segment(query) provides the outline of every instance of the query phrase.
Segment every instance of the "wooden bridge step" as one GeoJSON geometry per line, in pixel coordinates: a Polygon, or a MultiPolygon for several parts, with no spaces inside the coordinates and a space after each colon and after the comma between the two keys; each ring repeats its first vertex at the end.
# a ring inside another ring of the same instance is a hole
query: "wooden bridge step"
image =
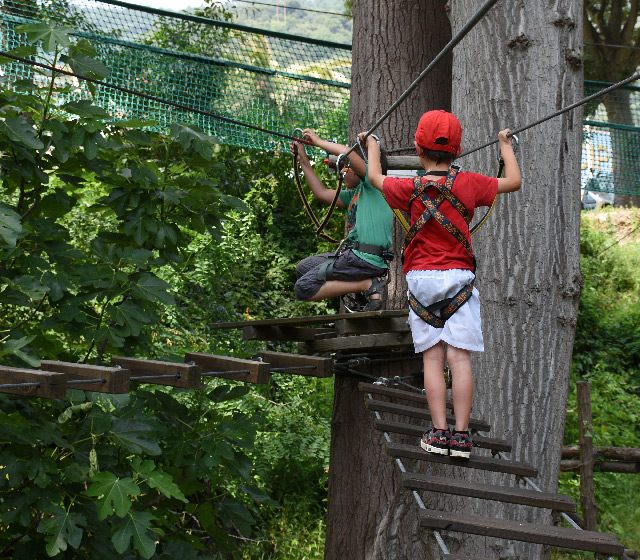
{"type": "MultiPolygon", "coordinates": [[[[395,422],[375,419],[375,425],[376,429],[386,432],[421,437],[425,430],[424,426],[415,425],[399,422],[395,422]]],[[[473,437],[474,444],[478,447],[492,450],[492,452],[511,452],[512,448],[511,444],[505,440],[501,439],[488,437],[476,434],[473,437]]]]}
{"type": "Polygon", "coordinates": [[[564,548],[596,552],[605,554],[620,555],[624,552],[624,547],[613,534],[588,531],[581,531],[574,529],[499,519],[492,519],[454,512],[444,512],[427,509],[420,511],[420,525],[434,529],[452,531],[547,545],[564,548]]]}
{"type": "Polygon", "coordinates": [[[404,486],[411,489],[443,493],[517,504],[568,512],[576,512],[576,505],[570,497],[552,493],[540,492],[517,487],[507,487],[477,483],[461,480],[456,480],[419,473],[408,472],[402,474],[404,486]]]}
{"type": "MultiPolygon", "coordinates": [[[[387,396],[391,398],[413,402],[424,405],[426,402],[426,396],[419,387],[415,388],[420,391],[413,391],[373,384],[371,383],[361,382],[358,386],[359,390],[366,393],[371,393],[377,395],[387,396]]],[[[447,406],[450,410],[452,408],[452,404],[451,400],[447,400],[447,406]]]]}
{"type": "Polygon", "coordinates": [[[495,459],[490,457],[481,457],[472,455],[469,459],[452,458],[448,456],[432,454],[426,452],[417,445],[411,445],[395,443],[390,443],[386,445],[388,453],[393,457],[414,459],[475,469],[486,470],[494,472],[499,472],[521,476],[536,477],[538,473],[535,468],[525,463],[495,459]]]}
{"type": "MultiPolygon", "coordinates": [[[[369,410],[382,412],[386,412],[416,418],[427,420],[431,421],[431,416],[426,406],[420,408],[403,405],[372,399],[366,399],[365,403],[369,410]]],[[[471,418],[468,425],[470,429],[484,432],[490,430],[490,425],[483,420],[471,418]]],[[[447,421],[451,424],[455,424],[455,418],[452,416],[447,416],[447,421]]]]}

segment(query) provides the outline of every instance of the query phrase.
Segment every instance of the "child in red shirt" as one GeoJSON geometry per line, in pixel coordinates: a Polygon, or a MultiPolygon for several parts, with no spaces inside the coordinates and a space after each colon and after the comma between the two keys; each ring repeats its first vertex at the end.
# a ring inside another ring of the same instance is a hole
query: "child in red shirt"
{"type": "Polygon", "coordinates": [[[368,177],[371,184],[382,192],[389,205],[410,213],[411,228],[405,241],[403,268],[407,278],[410,309],[409,319],[415,351],[423,353],[424,383],[433,426],[421,439],[421,445],[427,452],[456,457],[469,458],[473,444],[468,429],[473,393],[470,351],[483,351],[479,295],[473,284],[476,269],[469,227],[475,208],[492,204],[497,194],[517,191],[521,184],[521,175],[513,150],[508,129],[500,131],[498,137],[504,165],[504,178],[497,178],[463,171],[451,164],[461,151],[462,127],[453,114],[440,110],[423,113],[415,133],[415,148],[426,174],[421,178],[395,178],[382,175],[378,143],[369,136],[367,140],[369,155],[368,177]],[[446,417],[446,385],[443,372],[446,361],[452,373],[452,394],[455,417],[455,429],[450,432],[446,417]]]}

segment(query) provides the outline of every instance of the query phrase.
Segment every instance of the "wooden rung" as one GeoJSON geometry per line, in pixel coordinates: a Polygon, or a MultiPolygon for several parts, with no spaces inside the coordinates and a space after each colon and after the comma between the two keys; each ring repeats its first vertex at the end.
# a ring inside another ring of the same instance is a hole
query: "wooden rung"
{"type": "Polygon", "coordinates": [[[349,318],[337,320],[335,324],[336,332],[340,335],[384,333],[400,332],[402,333],[409,332],[409,328],[406,315],[398,317],[383,317],[364,319],[354,318],[352,313],[349,318]]]}
{"type": "Polygon", "coordinates": [[[243,328],[249,326],[303,326],[315,324],[327,325],[328,324],[334,324],[336,320],[345,319],[367,320],[373,318],[388,317],[407,316],[407,310],[382,310],[358,313],[347,313],[328,315],[319,315],[300,317],[281,318],[243,321],[224,322],[214,323],[209,326],[215,329],[224,329],[243,328]]]}
{"type": "MultiPolygon", "coordinates": [[[[402,405],[374,399],[365,399],[365,403],[368,409],[374,411],[384,412],[406,416],[431,421],[431,415],[426,406],[420,408],[402,405]]],[[[485,432],[490,430],[490,425],[483,420],[471,418],[469,421],[469,429],[485,432]]],[[[452,416],[447,416],[447,420],[449,424],[455,424],[455,418],[452,416]]]]}
{"type": "MultiPolygon", "coordinates": [[[[358,386],[360,391],[402,400],[418,403],[424,405],[426,402],[426,396],[421,392],[389,387],[382,385],[378,385],[370,383],[361,382],[358,386]]],[[[454,408],[451,400],[447,399],[445,404],[450,411],[454,408]]],[[[421,388],[416,388],[421,390],[421,388]]]]}
{"type": "Polygon", "coordinates": [[[368,334],[340,337],[330,339],[305,342],[300,344],[300,351],[304,353],[348,351],[360,350],[361,351],[376,351],[388,349],[397,349],[413,347],[413,343],[411,335],[408,331],[403,333],[368,334]]]}
{"type": "Polygon", "coordinates": [[[292,341],[313,341],[328,338],[334,338],[336,335],[335,329],[282,326],[246,326],[243,330],[243,336],[244,340],[292,341]]]}
{"type": "MultiPolygon", "coordinates": [[[[394,422],[375,419],[375,425],[376,429],[386,432],[406,435],[420,437],[426,431],[425,426],[413,425],[400,422],[394,422]]],[[[480,448],[490,449],[493,452],[511,452],[512,448],[511,444],[507,441],[496,438],[486,437],[475,433],[473,436],[474,445],[480,448]]]]}
{"type": "Polygon", "coordinates": [[[259,353],[258,357],[269,364],[271,371],[286,371],[294,374],[317,377],[331,377],[333,374],[333,359],[319,356],[312,356],[288,353],[264,351],[259,353]]]}
{"type": "Polygon", "coordinates": [[[471,559],[473,558],[466,557],[450,554],[446,554],[443,556],[443,560],[480,560],[482,559],[475,558],[471,559]]]}
{"type": "Polygon", "coordinates": [[[185,356],[185,362],[195,364],[200,367],[203,373],[203,377],[213,376],[240,381],[257,384],[265,384],[269,381],[270,375],[269,364],[259,361],[235,358],[226,356],[201,353],[187,353],[185,356]]]}
{"type": "Polygon", "coordinates": [[[564,548],[596,552],[604,554],[621,555],[624,551],[624,547],[613,534],[588,531],[499,519],[494,519],[454,512],[444,512],[426,509],[419,512],[421,526],[439,530],[445,530],[547,545],[564,548]]]}
{"type": "Polygon", "coordinates": [[[67,387],[66,382],[67,375],[63,373],[0,366],[0,392],[14,394],[31,397],[40,397],[52,399],[64,399],[67,387]],[[12,385],[25,383],[37,385],[21,387],[16,387],[12,385]]]}
{"type": "Polygon", "coordinates": [[[166,385],[181,388],[197,388],[201,386],[201,382],[200,369],[194,365],[173,362],[141,359],[117,356],[112,358],[112,363],[130,371],[130,381],[135,381],[143,383],[166,385]]]}
{"type": "Polygon", "coordinates": [[[529,477],[536,477],[538,473],[536,469],[528,464],[512,461],[507,461],[496,459],[489,457],[483,457],[472,454],[470,459],[455,458],[425,452],[422,448],[416,445],[411,445],[395,443],[387,443],[387,452],[394,457],[413,459],[457,466],[468,468],[477,469],[529,477]]]}
{"type": "Polygon", "coordinates": [[[41,363],[41,368],[48,371],[63,373],[68,374],[67,384],[69,384],[68,388],[81,390],[116,394],[129,393],[129,378],[130,374],[129,370],[118,367],[108,367],[57,361],[43,360],[41,363]],[[88,383],[75,383],[76,380],[86,380],[88,383]],[[93,382],[96,380],[102,380],[98,382],[93,382]]]}
{"type": "Polygon", "coordinates": [[[555,511],[576,512],[576,505],[570,497],[551,493],[542,492],[516,487],[506,487],[487,484],[483,484],[462,480],[452,480],[447,478],[431,476],[423,473],[402,472],[403,485],[407,488],[448,494],[525,505],[540,508],[551,509],[555,511]]]}

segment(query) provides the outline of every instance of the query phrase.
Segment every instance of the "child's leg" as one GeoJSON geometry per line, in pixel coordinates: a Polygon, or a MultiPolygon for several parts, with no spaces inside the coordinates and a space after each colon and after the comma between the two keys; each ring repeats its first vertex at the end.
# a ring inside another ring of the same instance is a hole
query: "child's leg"
{"type": "Polygon", "coordinates": [[[446,385],[443,373],[444,368],[445,354],[444,346],[442,342],[438,343],[423,352],[424,384],[428,404],[434,428],[446,430],[448,427],[446,416],[446,385]]]}
{"type": "Polygon", "coordinates": [[[455,418],[455,430],[460,431],[467,431],[473,398],[473,380],[472,376],[470,352],[453,346],[449,345],[446,352],[447,362],[450,368],[452,377],[452,394],[455,418]]]}
{"type": "Polygon", "coordinates": [[[369,278],[361,280],[355,281],[329,280],[324,283],[315,295],[310,298],[310,301],[316,301],[341,296],[349,293],[362,292],[367,290],[372,285],[372,279],[369,278]]]}

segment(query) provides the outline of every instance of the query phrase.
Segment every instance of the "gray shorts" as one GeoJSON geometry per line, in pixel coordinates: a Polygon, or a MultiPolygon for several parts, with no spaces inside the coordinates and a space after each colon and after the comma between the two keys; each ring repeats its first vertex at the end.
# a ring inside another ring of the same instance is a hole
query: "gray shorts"
{"type": "Polygon", "coordinates": [[[388,269],[375,266],[355,255],[352,250],[347,249],[335,259],[333,269],[326,279],[319,278],[319,268],[327,262],[335,253],[325,253],[308,257],[299,262],[296,267],[297,280],[294,287],[295,295],[297,299],[305,301],[313,297],[327,280],[356,281],[381,276],[387,273],[388,269]]]}

